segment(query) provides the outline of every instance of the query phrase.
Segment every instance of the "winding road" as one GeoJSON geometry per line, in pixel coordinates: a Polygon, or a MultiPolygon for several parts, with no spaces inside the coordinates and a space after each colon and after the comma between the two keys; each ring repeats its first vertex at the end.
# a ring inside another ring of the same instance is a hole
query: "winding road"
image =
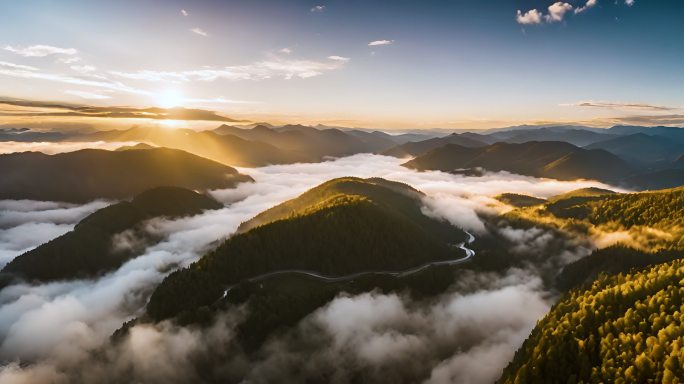
{"type": "MultiPolygon", "coordinates": [[[[397,277],[403,277],[420,272],[432,266],[457,265],[466,262],[475,256],[475,251],[467,247],[475,241],[475,237],[471,233],[464,231],[467,234],[468,238],[465,242],[453,245],[451,246],[463,250],[466,254],[466,256],[458,259],[446,260],[429,262],[412,268],[400,271],[391,271],[387,270],[373,271],[363,271],[341,276],[328,276],[312,271],[296,269],[290,269],[274,271],[266,273],[244,280],[248,282],[259,282],[277,276],[287,274],[299,274],[313,277],[328,282],[338,282],[352,280],[359,277],[367,275],[385,275],[397,277]]],[[[229,292],[235,285],[230,285],[224,291],[223,297],[225,298],[229,292]]]]}

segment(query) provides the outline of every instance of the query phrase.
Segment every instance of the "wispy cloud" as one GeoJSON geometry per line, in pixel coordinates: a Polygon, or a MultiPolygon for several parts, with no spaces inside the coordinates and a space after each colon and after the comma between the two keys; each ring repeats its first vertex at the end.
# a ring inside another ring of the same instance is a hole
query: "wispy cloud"
{"type": "Polygon", "coordinates": [[[563,106],[594,108],[618,110],[632,110],[655,111],[671,111],[681,109],[680,108],[658,105],[643,103],[616,102],[604,101],[583,101],[581,102],[566,104],[560,104],[563,106]]]}
{"type": "Polygon", "coordinates": [[[14,47],[9,45],[4,47],[4,50],[18,54],[25,57],[42,57],[59,54],[64,55],[73,55],[77,54],[77,50],[73,48],[62,48],[46,45],[35,45],[27,47],[14,47]]]}
{"type": "Polygon", "coordinates": [[[92,72],[96,70],[96,67],[91,65],[74,65],[70,67],[73,70],[80,73],[88,73],[92,72]]]}
{"type": "Polygon", "coordinates": [[[57,59],[57,62],[64,64],[73,64],[81,61],[82,60],[80,57],[74,56],[72,57],[61,57],[57,59]]]}
{"type": "Polygon", "coordinates": [[[292,53],[292,50],[291,49],[286,47],[287,48],[283,48],[278,51],[280,53],[284,54],[288,54],[288,55],[292,53]]]}
{"type": "Polygon", "coordinates": [[[261,61],[246,65],[230,66],[219,68],[204,68],[177,72],[171,71],[163,71],[145,70],[134,72],[109,72],[113,75],[125,78],[138,80],[178,82],[199,81],[214,81],[218,79],[235,80],[263,80],[275,78],[291,79],[296,78],[309,78],[319,76],[325,72],[342,68],[349,58],[338,56],[330,56],[327,61],[299,60],[274,56],[267,60],[261,61]]]}
{"type": "Polygon", "coordinates": [[[207,32],[200,28],[197,27],[195,28],[190,29],[190,31],[196,34],[204,37],[208,37],[209,35],[207,32]]]}
{"type": "Polygon", "coordinates": [[[102,76],[97,77],[96,79],[84,77],[78,77],[54,73],[44,72],[34,67],[4,62],[0,62],[0,75],[18,78],[42,80],[85,86],[114,91],[144,95],[150,95],[151,92],[131,87],[120,82],[115,81],[111,81],[102,76]]]}
{"type": "Polygon", "coordinates": [[[328,59],[333,60],[335,61],[346,62],[350,61],[350,58],[334,55],[333,56],[329,56],[328,59]]]}
{"type": "Polygon", "coordinates": [[[635,1],[636,0],[625,0],[625,4],[631,7],[632,6],[634,5],[635,1]]]}
{"type": "Polygon", "coordinates": [[[112,96],[104,95],[100,94],[91,92],[74,90],[65,90],[64,93],[72,95],[88,100],[97,100],[110,99],[111,97],[112,96]]]}
{"type": "MultiPolygon", "coordinates": [[[[220,115],[214,111],[201,109],[181,108],[175,108],[169,109],[152,107],[148,108],[118,107],[101,107],[95,106],[16,99],[0,98],[0,104],[30,108],[31,110],[12,114],[15,116],[50,117],[84,117],[107,118],[130,118],[160,120],[191,120],[234,122],[245,122],[220,115]],[[35,108],[45,108],[37,113],[35,108]]],[[[219,100],[225,102],[231,102],[230,100],[220,99],[193,99],[206,102],[219,100]]],[[[232,101],[238,103],[240,101],[232,101]]]]}
{"type": "Polygon", "coordinates": [[[186,17],[190,15],[189,14],[185,9],[181,9],[181,14],[186,17]]]}
{"type": "Polygon", "coordinates": [[[578,14],[583,12],[593,7],[597,4],[597,0],[587,0],[584,6],[576,8],[574,11],[575,14],[578,14]]]}
{"type": "Polygon", "coordinates": [[[37,70],[37,68],[29,66],[11,63],[9,62],[0,62],[0,71],[5,70],[10,70],[29,71],[33,71],[37,70]]]}
{"type": "Polygon", "coordinates": [[[394,43],[394,40],[376,40],[368,43],[368,46],[381,46],[390,45],[394,43]]]}
{"type": "Polygon", "coordinates": [[[311,8],[310,11],[314,13],[319,13],[324,11],[326,7],[323,5],[318,5],[311,8]]]}

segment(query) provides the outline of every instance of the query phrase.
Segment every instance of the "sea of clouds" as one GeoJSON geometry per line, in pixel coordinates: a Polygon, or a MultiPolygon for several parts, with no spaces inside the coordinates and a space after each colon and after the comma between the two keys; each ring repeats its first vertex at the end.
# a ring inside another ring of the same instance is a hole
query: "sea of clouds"
{"type": "MultiPolygon", "coordinates": [[[[110,335],[125,322],[141,314],[152,290],[173,270],[191,263],[236,231],[240,223],[331,178],[347,176],[380,177],[406,183],[426,193],[424,213],[443,218],[480,236],[488,230],[480,214],[493,214],[510,209],[491,197],[505,191],[547,197],[584,187],[611,188],[595,181],[564,182],[497,172],[474,177],[437,172],[417,172],[401,167],[402,160],[385,156],[362,154],[314,164],[279,165],[239,170],[253,177],[256,182],[240,184],[236,188],[210,192],[225,208],[175,220],[151,219],[145,229],[163,240],[145,248],[143,253],[110,273],[95,279],[38,284],[18,283],[0,290],[0,383],[116,382],[118,377],[131,377],[140,382],[178,383],[204,380],[192,363],[195,357],[226,350],[224,346],[233,342],[235,324],[244,316],[244,307],[223,315],[212,327],[202,329],[178,327],[167,322],[134,326],[123,342],[110,346],[110,335]]],[[[418,302],[399,294],[368,293],[355,296],[342,294],[310,315],[285,334],[268,341],[257,355],[248,356],[236,350],[216,369],[215,376],[226,378],[225,382],[297,382],[326,375],[331,382],[348,383],[362,370],[365,379],[378,382],[492,383],[542,315],[547,311],[553,299],[533,270],[514,269],[501,273],[464,273],[448,291],[436,298],[418,302]]],[[[29,249],[72,229],[81,218],[108,204],[99,200],[82,206],[50,202],[0,201],[0,263],[4,264],[29,249]]],[[[534,233],[503,227],[500,234],[521,241],[519,252],[527,252],[526,248],[544,247],[550,236],[537,228],[534,233]]]]}

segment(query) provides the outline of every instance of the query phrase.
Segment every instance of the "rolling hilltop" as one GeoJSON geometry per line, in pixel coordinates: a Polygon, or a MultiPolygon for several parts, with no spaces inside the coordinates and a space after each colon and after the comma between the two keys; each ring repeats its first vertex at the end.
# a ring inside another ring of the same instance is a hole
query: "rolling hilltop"
{"type": "Polygon", "coordinates": [[[238,173],[234,168],[179,150],[163,148],[112,151],[89,149],[52,155],[35,152],[29,152],[0,155],[0,169],[2,173],[0,180],[0,199],[23,199],[61,201],[79,203],[95,199],[122,199],[129,198],[148,189],[161,186],[174,186],[200,190],[232,187],[241,182],[251,181],[251,177],[238,173]]]}

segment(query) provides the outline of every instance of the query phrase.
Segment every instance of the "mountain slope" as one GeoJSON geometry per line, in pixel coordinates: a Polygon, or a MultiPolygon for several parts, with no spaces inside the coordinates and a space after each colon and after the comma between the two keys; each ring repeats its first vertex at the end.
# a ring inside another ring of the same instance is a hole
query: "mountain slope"
{"type": "Polygon", "coordinates": [[[614,138],[606,141],[597,142],[586,147],[588,149],[602,149],[607,151],[627,160],[637,163],[665,163],[672,162],[684,154],[684,143],[675,141],[669,138],[658,136],[651,136],[644,133],[636,133],[631,135],[614,138]]]}
{"type": "Polygon", "coordinates": [[[0,199],[25,199],[76,202],[83,202],[98,198],[111,199],[128,198],[147,189],[160,186],[177,186],[192,189],[211,189],[232,187],[238,183],[253,180],[248,176],[240,174],[233,168],[183,151],[163,148],[137,150],[113,151],[89,149],[66,153],[51,155],[34,152],[17,153],[0,155],[0,199]]]}
{"type": "Polygon", "coordinates": [[[473,148],[486,146],[486,143],[464,135],[455,133],[441,138],[434,138],[417,142],[411,142],[400,145],[383,152],[384,155],[399,157],[418,156],[437,148],[441,147],[447,144],[455,144],[466,147],[473,148]]]}
{"type": "Polygon", "coordinates": [[[678,260],[631,273],[612,276],[603,275],[586,290],[574,290],[561,299],[537,325],[509,365],[504,370],[499,383],[587,383],[591,382],[658,383],[675,383],[684,376],[684,359],[681,348],[681,328],[684,324],[681,305],[684,292],[681,287],[684,276],[684,261],[678,260]]]}
{"type": "Polygon", "coordinates": [[[407,186],[380,179],[343,178],[330,181],[305,193],[300,197],[265,212],[241,228],[242,232],[232,237],[219,247],[188,268],[173,273],[159,286],[150,299],[147,312],[152,319],[159,320],[210,305],[222,297],[225,288],[255,276],[274,271],[295,269],[312,271],[330,276],[337,276],[371,270],[401,270],[417,266],[430,261],[455,259],[464,256],[463,252],[450,245],[466,239],[464,233],[448,224],[424,216],[421,211],[420,193],[407,186]]]}
{"type": "Polygon", "coordinates": [[[582,129],[558,129],[543,127],[541,128],[509,131],[503,132],[495,132],[488,135],[498,141],[510,143],[523,143],[531,141],[563,141],[578,146],[584,146],[601,141],[607,140],[616,136],[602,132],[601,133],[582,129]]]}
{"type": "Polygon", "coordinates": [[[539,177],[547,177],[565,180],[572,180],[581,178],[603,180],[618,180],[623,178],[631,172],[631,167],[618,157],[602,150],[587,150],[562,142],[529,142],[520,144],[497,143],[492,145],[480,148],[468,148],[451,144],[431,151],[404,164],[406,167],[419,170],[439,170],[448,172],[458,169],[480,167],[493,171],[505,171],[539,177]],[[598,168],[595,164],[602,164],[598,168]]]}
{"type": "MultiPolygon", "coordinates": [[[[90,215],[77,224],[74,230],[17,257],[5,266],[1,272],[30,280],[48,281],[90,277],[116,268],[136,254],[135,246],[130,246],[130,241],[125,240],[135,236],[137,228],[144,220],[159,216],[174,217],[198,214],[207,209],[218,209],[223,206],[211,198],[185,189],[173,187],[159,187],[142,193],[129,202],[125,201],[104,208],[90,215]],[[117,235],[124,236],[117,239],[117,235]]],[[[144,242],[153,242],[148,237],[144,242]]]]}

